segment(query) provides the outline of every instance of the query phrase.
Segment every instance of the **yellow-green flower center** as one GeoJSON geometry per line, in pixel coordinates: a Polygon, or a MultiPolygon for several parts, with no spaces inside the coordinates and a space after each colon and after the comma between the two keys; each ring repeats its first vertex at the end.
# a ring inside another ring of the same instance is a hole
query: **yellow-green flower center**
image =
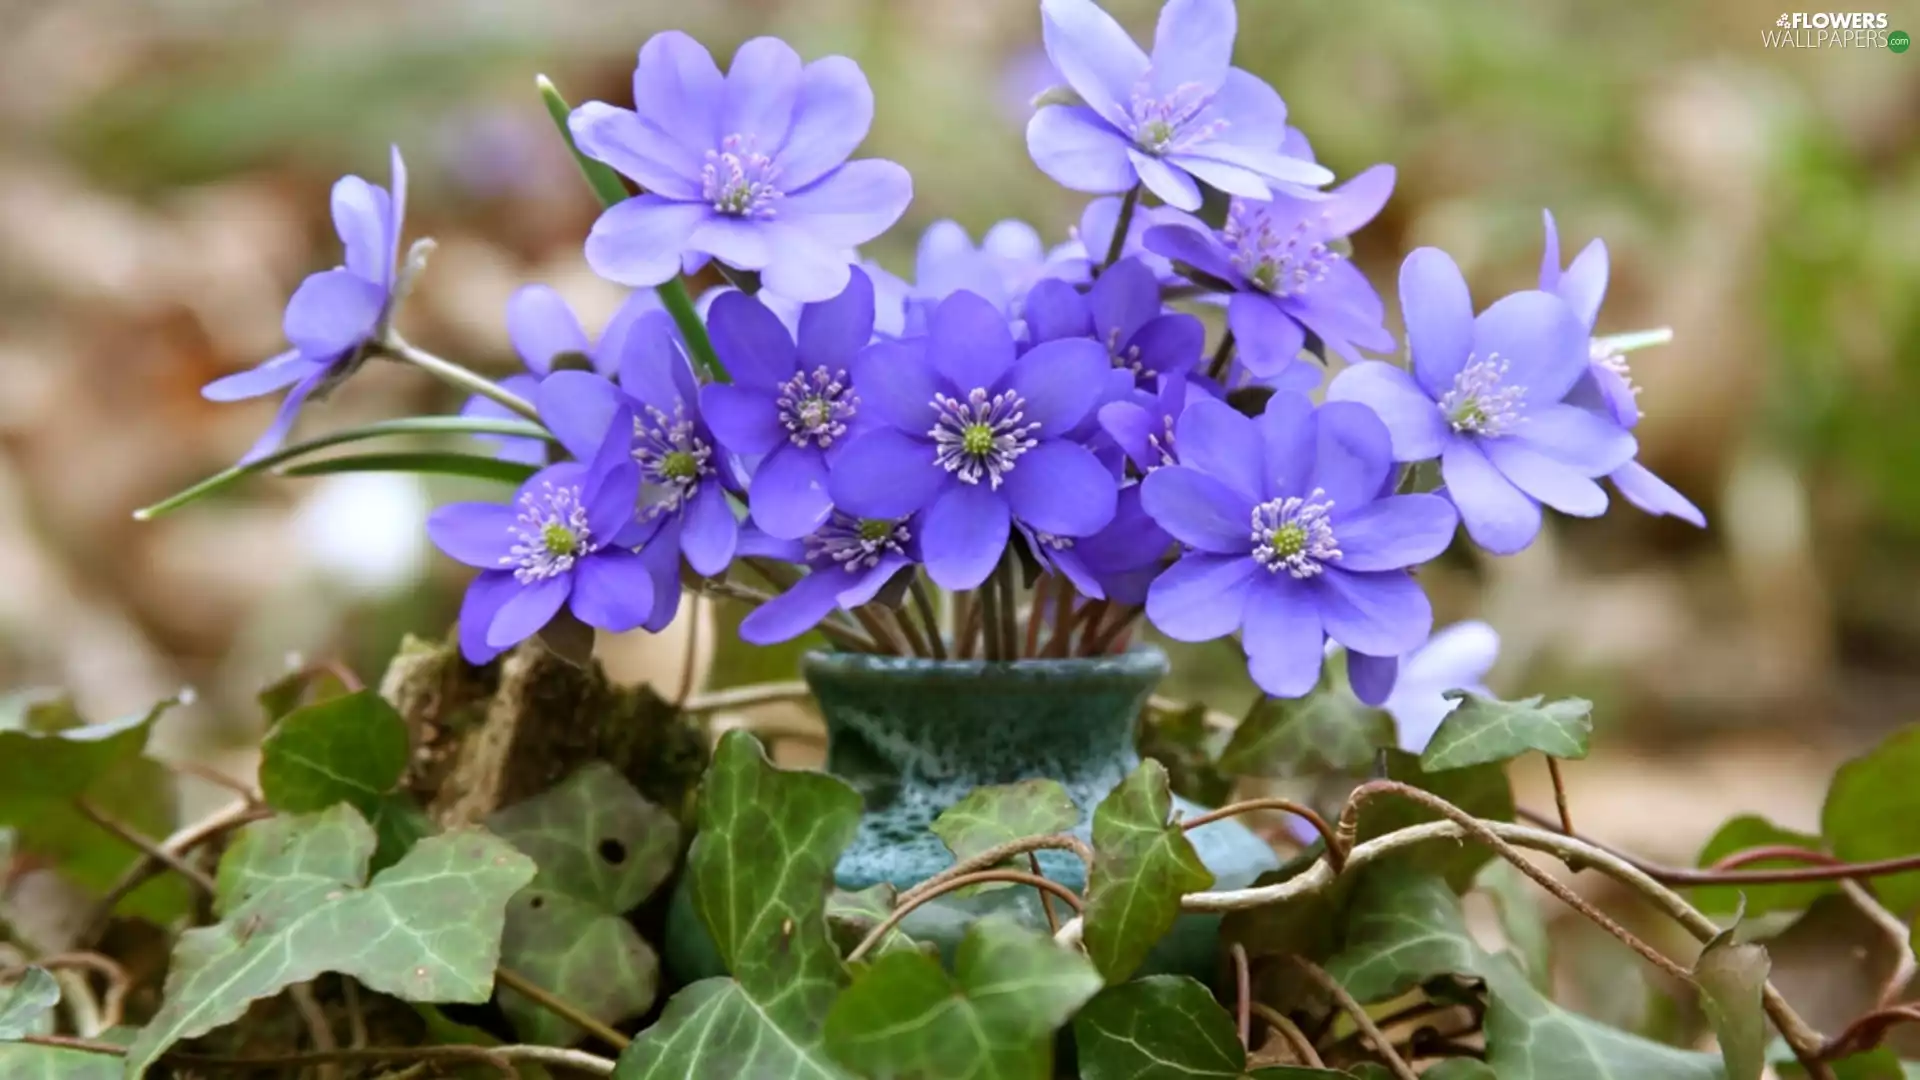
{"type": "Polygon", "coordinates": [[[966,426],[962,433],[962,448],[968,455],[985,455],[993,448],[994,430],[990,425],[983,423],[974,423],[966,426]]]}
{"type": "Polygon", "coordinates": [[[554,556],[573,555],[579,545],[579,538],[575,532],[559,521],[545,523],[541,531],[541,543],[547,553],[554,556]]]}
{"type": "Polygon", "coordinates": [[[660,460],[658,471],[660,475],[670,480],[683,481],[696,478],[699,473],[699,462],[693,453],[677,450],[665,454],[660,460]]]}
{"type": "Polygon", "coordinates": [[[1275,556],[1284,559],[1300,554],[1307,547],[1308,535],[1306,529],[1297,524],[1288,524],[1275,529],[1269,540],[1269,545],[1275,556]]]}
{"type": "Polygon", "coordinates": [[[894,531],[897,523],[887,519],[862,519],[858,528],[858,535],[862,541],[871,542],[876,542],[888,539],[894,531]]]}

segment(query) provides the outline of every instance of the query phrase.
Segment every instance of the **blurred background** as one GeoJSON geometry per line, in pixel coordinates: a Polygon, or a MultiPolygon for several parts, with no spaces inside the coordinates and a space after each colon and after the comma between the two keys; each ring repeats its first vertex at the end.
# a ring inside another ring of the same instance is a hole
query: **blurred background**
{"type": "MultiPolygon", "coordinates": [[[[874,84],[879,114],[862,153],[905,163],[918,183],[909,216],[870,253],[905,274],[921,228],[950,216],[974,231],[1016,216],[1061,241],[1083,202],[1034,170],[1024,149],[1025,101],[1045,85],[1035,0],[332,0],[322,6],[234,0],[0,0],[0,686],[68,686],[95,717],[120,715],[187,684],[199,698],[165,722],[169,753],[219,758],[258,740],[257,688],[295,662],[340,659],[372,681],[404,632],[438,637],[451,622],[468,572],[431,552],[420,526],[429,507],[473,492],[394,477],[264,480],[150,525],[129,512],[232,462],[267,423],[273,404],[208,405],[198,387],[279,351],[281,305],[303,275],[338,262],[326,192],[347,171],[386,183],[386,144],[397,141],[413,169],[408,233],[441,245],[402,323],[414,342],[488,370],[511,370],[501,310],[516,285],[554,284],[596,329],[622,297],[583,266],[580,243],[596,211],[532,91],[544,71],[572,98],[626,102],[634,51],[655,30],[686,28],[724,58],[746,37],[776,33],[811,58],[837,51],[858,59],[874,84]]],[[[1778,12],[1756,0],[1623,4],[1598,0],[1242,0],[1238,62],[1274,83],[1325,162],[1343,176],[1382,160],[1399,166],[1399,187],[1383,216],[1357,238],[1357,261],[1389,298],[1398,262],[1414,246],[1440,244],[1460,259],[1481,303],[1534,282],[1544,206],[1557,213],[1568,258],[1596,234],[1608,240],[1615,272],[1600,331],[1672,325],[1675,344],[1635,355],[1644,460],[1706,509],[1709,531],[1619,508],[1598,522],[1555,520],[1535,548],[1508,560],[1455,555],[1427,576],[1443,620],[1484,617],[1505,639],[1496,690],[1588,695],[1599,703],[1596,757],[1570,770],[1575,819],[1596,835],[1680,862],[1732,811],[1763,811],[1787,826],[1813,826],[1831,767],[1920,709],[1920,51],[1763,49],[1778,12]]],[[[301,433],[458,406],[457,396],[416,373],[376,364],[303,419],[301,433]]],[[[722,682],[793,676],[793,652],[755,653],[730,640],[723,611],[698,628],[694,669],[722,682]]],[[[1181,651],[1173,693],[1237,711],[1251,693],[1231,644],[1181,651]]],[[[618,675],[677,686],[690,638],[687,625],[600,646],[618,675]]],[[[1109,0],[1141,37],[1152,33],[1153,0],[1109,0]]],[[[1920,30],[1919,5],[1890,13],[1890,27],[1920,30]]],[[[1520,776],[1523,800],[1544,807],[1543,778],[1520,776]]]]}

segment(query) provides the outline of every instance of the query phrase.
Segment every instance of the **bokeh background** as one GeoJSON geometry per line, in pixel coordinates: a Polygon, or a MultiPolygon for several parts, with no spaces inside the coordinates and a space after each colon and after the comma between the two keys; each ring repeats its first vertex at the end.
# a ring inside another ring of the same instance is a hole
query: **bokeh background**
{"type": "MultiPolygon", "coordinates": [[[[337,262],[326,191],[346,171],[384,183],[387,143],[399,143],[413,167],[410,236],[434,235],[440,248],[403,322],[413,341],[489,370],[509,370],[502,304],[520,283],[553,283],[597,326],[621,298],[583,266],[579,245],[596,212],[533,94],[533,74],[548,72],[572,98],[625,101],[634,51],[650,32],[680,26],[726,55],[747,36],[781,34],[810,57],[841,51],[861,61],[875,86],[879,114],[863,152],[904,162],[918,182],[909,215],[871,254],[906,273],[919,230],[943,217],[980,231],[1010,216],[1063,240],[1082,199],[1054,187],[1026,160],[1023,102],[1042,86],[1034,0],[327,0],[0,0],[0,686],[65,685],[97,716],[118,715],[187,684],[199,698],[166,721],[169,753],[238,755],[261,734],[253,690],[300,659],[341,659],[372,679],[402,634],[443,632],[468,573],[430,552],[420,526],[431,505],[468,494],[457,485],[385,477],[255,481],[229,497],[147,525],[129,512],[232,461],[265,425],[273,405],[212,406],[196,388],[279,350],[282,302],[303,275],[337,262]]],[[[1766,50],[1761,39],[1779,12],[1755,0],[1626,3],[1603,0],[1242,0],[1238,61],[1276,84],[1324,160],[1344,176],[1380,160],[1399,166],[1399,188],[1383,216],[1357,238],[1356,259],[1385,293],[1406,251],[1438,243],[1460,259],[1481,301],[1533,282],[1544,206],[1557,213],[1569,255],[1596,234],[1609,242],[1615,271],[1602,331],[1672,325],[1676,344],[1636,355],[1644,459],[1707,510],[1710,531],[1619,509],[1598,522],[1557,521],[1528,553],[1501,561],[1456,554],[1428,576],[1443,619],[1487,618],[1506,640],[1496,690],[1588,695],[1598,703],[1598,753],[1570,771],[1576,818],[1594,834],[1684,862],[1719,820],[1739,809],[1810,827],[1832,765],[1920,711],[1920,58],[1879,49],[1766,50]]],[[[377,364],[303,419],[303,433],[405,413],[452,411],[458,397],[417,373],[377,364]]],[[[697,628],[694,672],[721,681],[792,676],[792,652],[755,653],[729,640],[723,611],[697,628]]],[[[690,638],[687,626],[601,645],[618,674],[677,686],[690,638]]],[[[1182,651],[1173,692],[1237,709],[1250,691],[1228,645],[1182,651]]],[[[1146,36],[1157,4],[1112,0],[1111,9],[1146,36]]],[[[1920,4],[1886,0],[1892,27],[1920,30],[1920,4]]],[[[1538,779],[1522,777],[1523,798],[1545,806],[1538,779]]]]}

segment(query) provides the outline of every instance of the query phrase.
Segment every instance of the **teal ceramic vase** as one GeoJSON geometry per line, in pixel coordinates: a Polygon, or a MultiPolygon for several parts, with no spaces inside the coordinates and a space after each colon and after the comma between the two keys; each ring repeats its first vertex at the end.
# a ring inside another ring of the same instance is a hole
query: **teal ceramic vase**
{"type": "MultiPolygon", "coordinates": [[[[1092,809],[1141,762],[1134,742],[1137,720],[1147,699],[1167,671],[1166,657],[1158,649],[1144,648],[1111,657],[1003,662],[936,660],[843,653],[812,653],[804,660],[804,676],[819,702],[829,735],[827,771],[855,787],[866,804],[858,833],[836,867],[836,883],[849,891],[884,883],[904,891],[952,865],[952,856],[929,828],[939,814],[978,787],[1046,777],[1060,782],[1083,814],[1076,834],[1089,841],[1092,809]]],[[[935,943],[949,956],[969,924],[988,913],[1007,913],[1038,929],[1048,925],[1034,889],[1008,888],[960,898],[950,895],[915,909],[901,927],[916,939],[935,943]]],[[[1236,821],[1229,818],[1191,831],[1190,838],[1222,889],[1240,888],[1278,864],[1273,849],[1236,821]]],[[[1188,915],[1149,958],[1147,973],[1181,973],[1210,979],[1216,970],[1218,916],[1188,915]]],[[[677,896],[669,927],[668,960],[683,980],[718,974],[718,958],[684,896],[677,896]]],[[[1068,851],[1044,851],[1037,854],[1045,875],[1081,893],[1086,887],[1086,867],[1068,851]]],[[[1177,811],[1190,818],[1205,809],[1176,796],[1177,811]]]]}

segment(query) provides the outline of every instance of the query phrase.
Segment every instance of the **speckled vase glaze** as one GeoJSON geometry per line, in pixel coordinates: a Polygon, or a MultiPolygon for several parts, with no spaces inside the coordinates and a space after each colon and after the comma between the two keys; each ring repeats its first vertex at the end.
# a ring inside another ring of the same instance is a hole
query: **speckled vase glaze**
{"type": "MultiPolygon", "coordinates": [[[[1089,841],[1092,809],[1141,762],[1133,740],[1140,710],[1168,668],[1160,650],[1144,648],[1113,657],[1004,662],[948,661],[842,653],[812,653],[804,661],[804,675],[821,706],[829,736],[827,771],[854,786],[866,803],[858,834],[837,864],[837,884],[852,891],[884,883],[904,891],[953,864],[951,855],[929,829],[936,816],[978,787],[1039,778],[1058,780],[1083,813],[1076,833],[1089,841]]],[[[936,943],[948,956],[969,924],[988,913],[1009,913],[1039,929],[1047,925],[1034,889],[1007,888],[967,897],[947,896],[916,909],[902,927],[915,938],[936,943]]],[[[1189,836],[1221,888],[1240,888],[1278,863],[1270,846],[1230,818],[1195,829],[1189,836]]],[[[1218,916],[1187,915],[1149,959],[1147,973],[1183,973],[1209,979],[1215,972],[1218,916]]],[[[692,912],[681,903],[669,931],[669,959],[682,979],[716,974],[716,960],[692,912]]],[[[1044,874],[1077,891],[1086,889],[1086,868],[1072,853],[1045,850],[1038,855],[1044,874]]],[[[1205,809],[1176,797],[1178,812],[1191,817],[1205,809]]]]}

